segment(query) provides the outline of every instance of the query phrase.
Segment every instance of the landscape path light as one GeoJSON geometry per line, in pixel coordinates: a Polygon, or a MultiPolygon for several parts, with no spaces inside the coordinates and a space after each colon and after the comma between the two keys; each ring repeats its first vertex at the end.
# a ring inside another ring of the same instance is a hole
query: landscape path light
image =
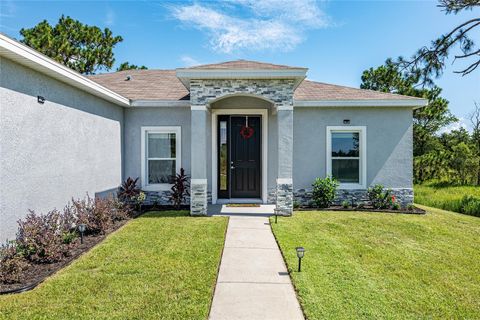
{"type": "Polygon", "coordinates": [[[281,211],[281,209],[275,208],[274,210],[275,222],[277,225],[277,219],[281,211]]]}
{"type": "Polygon", "coordinates": [[[81,239],[81,244],[83,244],[84,233],[86,230],[86,224],[79,224],[78,227],[79,233],[80,231],[81,239]]]}
{"type": "Polygon", "coordinates": [[[301,272],[301,261],[304,256],[305,252],[305,249],[302,247],[296,247],[296,251],[298,259],[298,272],[301,272]]]}

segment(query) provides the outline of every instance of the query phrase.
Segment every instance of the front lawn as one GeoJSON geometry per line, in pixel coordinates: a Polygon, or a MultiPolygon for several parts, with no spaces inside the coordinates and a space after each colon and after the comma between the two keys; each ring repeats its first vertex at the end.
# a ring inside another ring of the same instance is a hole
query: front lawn
{"type": "Polygon", "coordinates": [[[285,257],[302,305],[309,319],[363,319],[367,318],[410,319],[479,319],[480,313],[480,218],[424,207],[429,212],[425,215],[343,212],[295,212],[292,218],[279,218],[277,225],[272,220],[272,227],[285,257]],[[296,246],[304,246],[306,250],[301,273],[296,272],[297,260],[295,251],[296,246]]]}
{"type": "MultiPolygon", "coordinates": [[[[446,210],[458,212],[462,212],[462,198],[465,196],[472,196],[480,199],[480,186],[446,186],[437,184],[430,184],[426,185],[415,185],[414,189],[415,195],[415,202],[421,204],[446,210]]],[[[475,214],[470,214],[480,216],[480,211],[475,214]]]]}
{"type": "Polygon", "coordinates": [[[222,217],[208,218],[190,218],[187,212],[151,212],[131,221],[86,254],[32,291],[15,295],[0,296],[0,318],[5,319],[207,319],[224,241],[227,219],[222,217]]]}

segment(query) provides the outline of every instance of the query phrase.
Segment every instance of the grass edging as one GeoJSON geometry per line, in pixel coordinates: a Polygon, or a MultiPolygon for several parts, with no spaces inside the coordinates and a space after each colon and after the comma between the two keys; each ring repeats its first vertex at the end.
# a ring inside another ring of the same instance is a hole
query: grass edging
{"type": "Polygon", "coordinates": [[[209,310],[207,319],[211,318],[210,317],[211,312],[213,303],[213,299],[215,295],[216,287],[216,285],[218,281],[220,268],[221,266],[223,255],[223,254],[225,247],[226,237],[230,221],[230,217],[228,216],[227,226],[226,226],[224,234],[224,239],[222,249],[220,255],[219,264],[218,262],[216,276],[214,286],[213,284],[213,289],[210,301],[209,310]]]}
{"type": "MultiPolygon", "coordinates": [[[[282,250],[278,240],[272,226],[271,215],[269,218],[269,223],[270,229],[273,235],[280,252],[283,260],[287,269],[287,272],[289,276],[292,285],[298,302],[302,313],[304,318],[308,319],[305,312],[303,305],[300,302],[298,290],[292,277],[291,276],[291,270],[294,270],[289,267],[289,266],[282,250]]],[[[289,218],[289,216],[288,216],[284,216],[282,217],[289,218]]]]}

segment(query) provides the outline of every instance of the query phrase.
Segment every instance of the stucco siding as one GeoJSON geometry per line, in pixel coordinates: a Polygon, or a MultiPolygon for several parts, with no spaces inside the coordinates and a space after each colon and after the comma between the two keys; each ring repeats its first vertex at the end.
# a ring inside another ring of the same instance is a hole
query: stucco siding
{"type": "Polygon", "coordinates": [[[118,187],[122,178],[122,152],[123,108],[32,70],[2,57],[0,64],[0,182],[0,241],[14,237],[17,228],[16,221],[26,215],[29,209],[44,212],[54,208],[61,209],[73,197],[84,197],[87,192],[92,196],[118,187]],[[43,105],[37,102],[37,95],[45,97],[46,101],[43,105]]]}
{"type": "Polygon", "coordinates": [[[344,126],[343,119],[350,119],[350,126],[366,126],[367,130],[366,144],[367,152],[367,186],[378,183],[390,188],[412,188],[412,165],[413,157],[412,148],[413,144],[412,131],[412,108],[304,108],[296,107],[294,113],[294,166],[293,173],[294,189],[301,189],[310,188],[315,177],[326,177],[326,126],[344,126]]]}

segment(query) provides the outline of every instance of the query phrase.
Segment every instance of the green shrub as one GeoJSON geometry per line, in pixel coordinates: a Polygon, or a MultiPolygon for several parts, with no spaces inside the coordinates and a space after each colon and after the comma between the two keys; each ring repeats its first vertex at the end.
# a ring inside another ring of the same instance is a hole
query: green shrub
{"type": "Polygon", "coordinates": [[[296,200],[294,200],[293,203],[293,208],[296,209],[300,208],[300,202],[296,200]]]}
{"type": "Polygon", "coordinates": [[[376,209],[384,209],[390,207],[394,202],[392,197],[392,193],[390,189],[385,190],[383,186],[384,185],[377,184],[372,187],[368,188],[367,194],[370,202],[372,206],[376,209]]]}
{"type": "Polygon", "coordinates": [[[392,210],[400,210],[401,207],[399,203],[397,202],[393,202],[393,204],[391,206],[392,210]]]}
{"type": "Polygon", "coordinates": [[[461,212],[469,215],[476,216],[480,216],[480,199],[470,195],[467,195],[462,198],[461,203],[461,212]]]}
{"type": "Polygon", "coordinates": [[[312,186],[313,187],[312,194],[312,198],[316,206],[320,208],[326,208],[330,206],[335,198],[336,190],[339,185],[338,181],[332,177],[327,177],[323,179],[317,177],[312,186]]]}
{"type": "Polygon", "coordinates": [[[348,208],[350,204],[350,202],[346,200],[342,201],[342,207],[344,208],[348,208]]]}
{"type": "Polygon", "coordinates": [[[436,183],[429,183],[431,184],[419,185],[415,185],[415,202],[421,204],[446,210],[476,216],[480,216],[478,206],[475,210],[475,205],[476,201],[472,200],[467,200],[466,197],[470,196],[476,199],[480,199],[480,186],[461,186],[436,183]]]}

